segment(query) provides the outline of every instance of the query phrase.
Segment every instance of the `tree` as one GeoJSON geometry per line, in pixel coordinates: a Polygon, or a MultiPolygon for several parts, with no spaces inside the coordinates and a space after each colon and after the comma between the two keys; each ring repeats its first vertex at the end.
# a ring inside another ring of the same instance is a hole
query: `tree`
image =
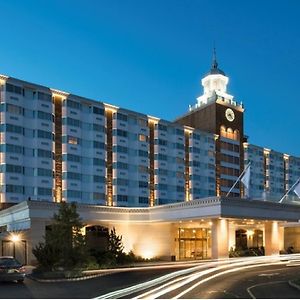
{"type": "Polygon", "coordinates": [[[118,236],[116,233],[115,227],[112,228],[109,234],[108,249],[108,251],[116,257],[120,256],[123,252],[124,248],[122,241],[122,236],[118,236]]]}
{"type": "Polygon", "coordinates": [[[84,236],[81,233],[81,229],[83,225],[79,216],[76,210],[76,204],[74,203],[69,204],[62,202],[59,208],[58,214],[54,214],[52,223],[46,231],[45,239],[45,243],[40,243],[33,249],[33,253],[36,257],[41,267],[47,270],[54,270],[58,268],[71,269],[75,267],[83,265],[87,261],[88,257],[84,236]]]}

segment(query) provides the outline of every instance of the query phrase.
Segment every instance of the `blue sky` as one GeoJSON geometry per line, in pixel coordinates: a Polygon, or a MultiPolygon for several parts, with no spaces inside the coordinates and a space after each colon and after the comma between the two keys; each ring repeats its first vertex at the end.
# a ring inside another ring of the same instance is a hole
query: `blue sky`
{"type": "Polygon", "coordinates": [[[203,92],[199,81],[210,68],[213,43],[216,43],[219,66],[230,78],[229,91],[237,101],[242,101],[246,107],[245,118],[245,131],[251,143],[300,156],[300,136],[299,132],[300,108],[300,97],[298,91],[300,84],[300,1],[284,0],[247,1],[156,0],[146,1],[112,0],[62,1],[0,0],[1,18],[0,73],[77,94],[169,120],[172,120],[186,112],[189,104],[195,104],[196,98],[203,92]]]}

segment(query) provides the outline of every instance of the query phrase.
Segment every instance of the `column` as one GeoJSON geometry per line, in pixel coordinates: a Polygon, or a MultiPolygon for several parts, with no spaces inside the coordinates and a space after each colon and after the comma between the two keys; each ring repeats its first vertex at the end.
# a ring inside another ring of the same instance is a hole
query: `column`
{"type": "Polygon", "coordinates": [[[212,251],[212,258],[216,259],[219,258],[228,258],[229,256],[228,252],[229,242],[229,231],[228,229],[229,225],[228,220],[224,219],[213,219],[212,222],[212,246],[211,244],[212,251]]]}
{"type": "Polygon", "coordinates": [[[279,242],[279,250],[284,250],[284,227],[281,226],[277,229],[279,229],[279,234],[278,238],[279,242]]]}
{"type": "Polygon", "coordinates": [[[282,245],[282,235],[283,237],[282,231],[279,227],[278,222],[276,221],[265,222],[265,255],[278,255],[280,250],[280,246],[282,245]]]}

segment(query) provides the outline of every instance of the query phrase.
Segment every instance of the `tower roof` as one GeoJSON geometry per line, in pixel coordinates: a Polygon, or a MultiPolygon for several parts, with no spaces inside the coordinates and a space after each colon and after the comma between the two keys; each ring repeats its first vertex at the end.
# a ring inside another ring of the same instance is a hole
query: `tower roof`
{"type": "Polygon", "coordinates": [[[216,54],[216,50],[214,46],[213,52],[213,56],[211,69],[206,75],[206,76],[209,75],[213,75],[220,74],[226,76],[224,72],[220,69],[218,68],[218,64],[216,54]]]}

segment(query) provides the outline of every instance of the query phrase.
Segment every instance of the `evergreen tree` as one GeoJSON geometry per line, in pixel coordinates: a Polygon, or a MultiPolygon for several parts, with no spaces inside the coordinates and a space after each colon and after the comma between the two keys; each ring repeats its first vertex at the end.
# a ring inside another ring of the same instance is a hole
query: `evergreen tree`
{"type": "Polygon", "coordinates": [[[83,265],[87,261],[88,257],[84,236],[81,233],[81,229],[83,225],[79,216],[76,210],[76,204],[74,203],[68,204],[62,201],[58,213],[53,215],[53,222],[47,231],[46,229],[45,242],[40,244],[33,249],[33,253],[36,257],[41,267],[50,270],[54,270],[58,268],[71,269],[77,266],[83,265]]]}
{"type": "Polygon", "coordinates": [[[109,234],[108,249],[108,251],[116,257],[121,256],[119,255],[123,253],[124,247],[122,241],[122,236],[118,236],[114,227],[112,228],[109,234]]]}

